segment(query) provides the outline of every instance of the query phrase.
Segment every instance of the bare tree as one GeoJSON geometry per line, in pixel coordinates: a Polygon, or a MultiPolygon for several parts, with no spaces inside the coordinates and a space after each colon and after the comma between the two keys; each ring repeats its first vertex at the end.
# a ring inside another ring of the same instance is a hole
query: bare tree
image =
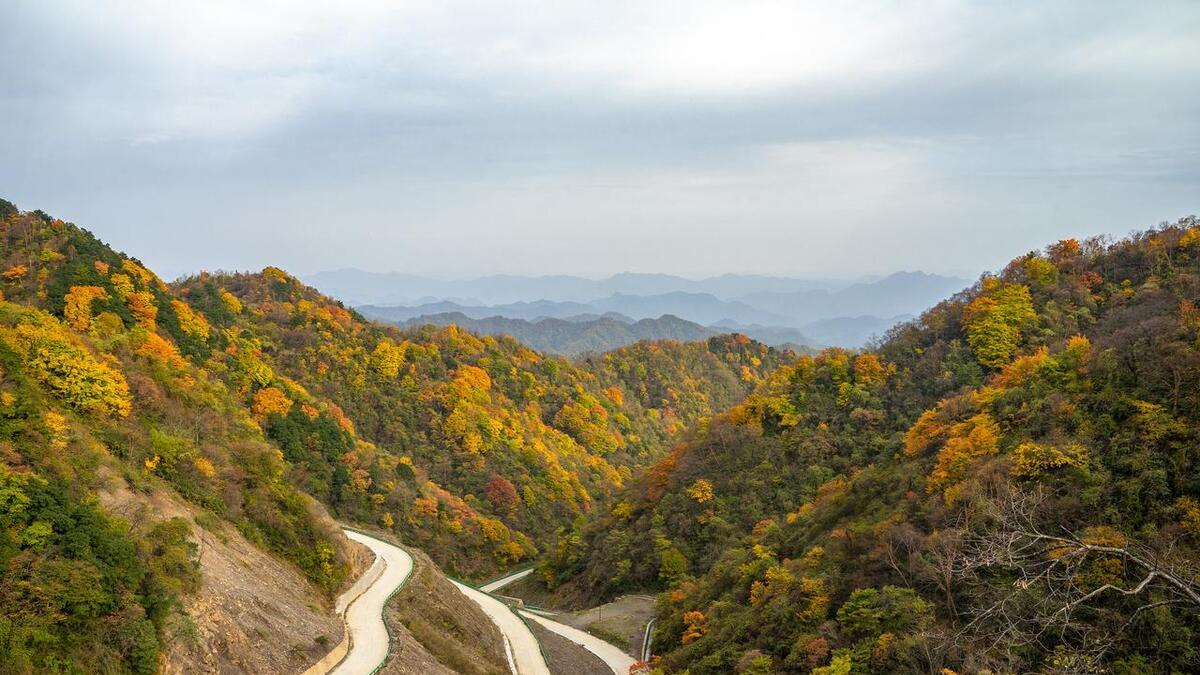
{"type": "Polygon", "coordinates": [[[1079,535],[1059,526],[1055,529],[1041,523],[1047,496],[1043,492],[1004,488],[993,494],[970,528],[960,529],[959,546],[945,549],[952,559],[940,563],[949,566],[960,601],[957,612],[963,623],[946,645],[966,651],[1008,655],[1027,646],[1055,655],[1057,673],[1096,673],[1104,656],[1142,612],[1168,605],[1184,605],[1200,611],[1200,578],[1195,561],[1177,554],[1173,542],[1159,549],[1118,536],[1079,535]]]}

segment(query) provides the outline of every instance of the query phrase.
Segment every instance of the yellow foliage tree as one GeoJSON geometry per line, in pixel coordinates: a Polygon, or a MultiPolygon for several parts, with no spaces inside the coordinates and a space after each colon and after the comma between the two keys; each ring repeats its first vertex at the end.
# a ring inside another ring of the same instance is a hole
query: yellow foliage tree
{"type": "Polygon", "coordinates": [[[135,290],[132,279],[128,275],[117,273],[111,275],[110,280],[117,297],[123,300],[127,300],[128,296],[136,291],[135,290]]]}
{"type": "Polygon", "coordinates": [[[701,637],[707,633],[708,629],[707,618],[701,611],[689,611],[684,613],[683,618],[686,627],[681,639],[683,644],[687,644],[701,637]]]}
{"type": "Polygon", "coordinates": [[[1016,358],[1003,367],[1001,371],[992,380],[992,385],[1003,388],[1013,388],[1019,386],[1028,381],[1043,367],[1050,363],[1049,352],[1047,348],[1043,347],[1034,353],[1016,358]]]}
{"type": "Polygon", "coordinates": [[[61,324],[52,317],[39,313],[23,317],[32,323],[20,323],[11,328],[0,327],[0,338],[21,355],[26,369],[58,398],[77,410],[92,414],[125,417],[132,410],[128,384],[121,373],[100,361],[85,349],[77,345],[61,324]]]}
{"type": "Polygon", "coordinates": [[[712,483],[705,479],[697,479],[687,490],[687,494],[695,501],[701,504],[705,504],[712,501],[714,494],[712,483]]]}
{"type": "Polygon", "coordinates": [[[158,282],[157,277],[147,269],[130,259],[126,259],[122,261],[122,269],[143,287],[148,288],[158,282]]]}
{"type": "Polygon", "coordinates": [[[950,426],[943,418],[942,411],[943,405],[922,412],[917,421],[905,432],[904,441],[905,453],[911,457],[927,449],[943,436],[950,426]]]}
{"type": "Polygon", "coordinates": [[[404,362],[407,350],[405,344],[398,345],[390,339],[385,339],[378,344],[372,352],[369,361],[371,368],[381,377],[390,379],[397,377],[404,362]]]}
{"type": "Polygon", "coordinates": [[[222,302],[229,311],[235,314],[240,314],[243,309],[242,303],[233,294],[226,290],[222,289],[219,292],[219,296],[222,302]]]}
{"type": "Polygon", "coordinates": [[[1193,498],[1187,497],[1182,497],[1177,500],[1175,505],[1181,514],[1180,526],[1189,534],[1193,537],[1200,539],[1200,502],[1193,498]]]}
{"type": "Polygon", "coordinates": [[[59,450],[67,448],[69,436],[69,425],[66,418],[62,415],[52,410],[48,410],[43,414],[43,419],[51,438],[50,445],[52,449],[59,450]]]}
{"type": "Polygon", "coordinates": [[[1052,470],[1065,467],[1081,468],[1086,466],[1088,453],[1084,447],[1074,443],[1061,446],[1044,445],[1028,441],[1019,445],[1013,453],[1013,475],[1023,478],[1035,479],[1052,470]]]}
{"type": "Polygon", "coordinates": [[[968,342],[980,363],[988,367],[999,368],[1009,361],[1019,346],[1022,329],[1037,319],[1028,287],[1020,284],[1005,283],[994,277],[988,277],[983,280],[980,294],[963,308],[963,316],[968,342]]]}
{"type": "Polygon", "coordinates": [[[18,280],[26,276],[28,269],[25,265],[15,265],[0,274],[5,280],[12,281],[18,280]]]}
{"type": "Polygon", "coordinates": [[[481,391],[486,391],[490,389],[492,384],[491,379],[487,372],[482,369],[475,366],[468,365],[464,365],[459,367],[455,374],[455,382],[463,386],[468,390],[481,391]]]}
{"type": "Polygon", "coordinates": [[[486,517],[480,517],[478,523],[481,531],[485,539],[490,542],[497,543],[505,541],[511,537],[508,528],[500,521],[494,518],[486,517]]]}
{"type": "Polygon", "coordinates": [[[890,371],[874,353],[864,353],[855,358],[853,365],[855,382],[870,388],[883,384],[886,380],[890,371]]]}
{"type": "Polygon", "coordinates": [[[174,344],[151,330],[136,329],[133,341],[136,353],[157,362],[176,368],[184,368],[187,364],[174,344]]]}
{"type": "Polygon", "coordinates": [[[206,458],[197,456],[192,461],[194,467],[198,473],[207,478],[211,478],[215,476],[216,472],[212,462],[206,458]]]}
{"type": "Polygon", "coordinates": [[[1058,279],[1058,268],[1054,263],[1044,258],[1031,255],[1025,262],[1024,267],[1026,277],[1032,285],[1038,288],[1045,288],[1054,285],[1058,279]]]}
{"type": "Polygon", "coordinates": [[[85,332],[89,330],[92,319],[91,306],[94,300],[107,298],[108,294],[103,288],[95,286],[73,286],[65,297],[64,316],[69,326],[78,331],[85,332]]]}
{"type": "Polygon", "coordinates": [[[127,305],[137,321],[139,325],[151,330],[155,328],[158,308],[155,303],[153,293],[143,291],[129,293],[125,300],[127,305]]]}
{"type": "Polygon", "coordinates": [[[189,305],[179,300],[172,300],[171,305],[178,319],[182,331],[186,334],[202,339],[207,339],[211,331],[211,327],[207,320],[200,314],[193,311],[189,305]]]}

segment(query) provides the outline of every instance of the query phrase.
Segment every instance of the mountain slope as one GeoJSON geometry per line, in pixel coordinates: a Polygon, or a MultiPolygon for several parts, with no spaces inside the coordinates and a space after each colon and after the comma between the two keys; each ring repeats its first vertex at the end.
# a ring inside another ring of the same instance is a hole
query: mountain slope
{"type": "MultiPolygon", "coordinates": [[[[158,278],[134,260],[112,251],[87,232],[39,212],[21,213],[4,202],[0,214],[0,489],[0,655],[11,672],[83,671],[154,672],[164,644],[192,623],[186,613],[200,597],[212,600],[209,619],[223,616],[239,598],[204,594],[213,588],[201,575],[213,569],[199,563],[197,541],[217,535],[244,560],[268,560],[287,569],[258,590],[265,603],[298,620],[292,635],[301,640],[257,649],[270,668],[300,668],[320,647],[311,638],[331,627],[321,605],[353,570],[352,559],[320,506],[294,488],[288,477],[289,468],[248,412],[223,383],[194,362],[212,348],[204,338],[205,328],[158,278]]],[[[173,650],[168,664],[199,663],[213,646],[192,643],[173,650]]],[[[236,659],[238,636],[267,622],[226,628],[226,650],[236,659]]],[[[224,553],[210,551],[206,563],[226,558],[224,553]]]]}
{"type": "Polygon", "coordinates": [[[1200,225],[1188,219],[1116,243],[1064,241],[1025,257],[891,333],[876,351],[857,354],[832,349],[778,370],[760,391],[704,428],[632,484],[607,514],[563,540],[545,576],[567,597],[606,597],[627,589],[665,587],[654,643],[664,672],[946,672],[1191,672],[1200,667],[1195,645],[1200,625],[1200,450],[1200,225]]]}
{"type": "Polygon", "coordinates": [[[670,390],[649,404],[618,387],[601,387],[595,374],[561,359],[545,357],[508,338],[480,338],[456,327],[403,330],[369,322],[275,268],[259,274],[204,275],[178,283],[177,291],[222,337],[223,347],[212,351],[210,366],[262,412],[266,433],[283,447],[286,460],[305,468],[305,487],[345,517],[379,524],[396,531],[457,574],[486,575],[534,554],[536,541],[564,526],[615,491],[636,466],[661,456],[663,446],[692,420],[734,402],[785,356],[754,342],[660,345],[663,352],[682,358],[698,350],[721,357],[688,361],[698,368],[669,371],[670,390]],[[676,399],[695,400],[694,391],[733,372],[740,390],[697,407],[676,408],[676,399]],[[324,410],[304,401],[328,401],[324,410]]]}
{"type": "Polygon", "coordinates": [[[487,575],[535,552],[539,541],[603,501],[641,464],[656,460],[687,424],[743,397],[788,356],[743,338],[724,337],[693,344],[666,342],[614,356],[607,364],[636,376],[637,387],[562,359],[544,357],[509,339],[480,338],[455,328],[403,331],[370,323],[274,268],[257,275],[204,275],[170,287],[138,262],[107,247],[86,231],[38,212],[21,213],[3,203],[0,246],[0,490],[4,527],[0,536],[0,656],[16,673],[54,670],[148,672],[166,655],[165,668],[174,672],[227,667],[256,672],[291,672],[317,659],[341,629],[329,614],[328,600],[361,564],[314,496],[343,518],[381,525],[433,554],[459,574],[487,575]]]}

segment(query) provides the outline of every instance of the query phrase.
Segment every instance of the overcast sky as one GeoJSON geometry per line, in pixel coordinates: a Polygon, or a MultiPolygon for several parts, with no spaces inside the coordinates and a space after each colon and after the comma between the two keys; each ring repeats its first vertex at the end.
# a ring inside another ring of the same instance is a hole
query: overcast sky
{"type": "Polygon", "coordinates": [[[669,272],[693,277],[730,272],[847,277],[906,269],[974,275],[1061,237],[1127,232],[1200,211],[1200,2],[1008,2],[756,3],[657,2],[423,3],[342,1],[323,3],[4,0],[0,5],[0,197],[76,222],[170,277],[202,269],[256,269],[271,263],[299,273],[347,267],[457,277],[495,273],[605,275],[620,271],[669,272]]]}

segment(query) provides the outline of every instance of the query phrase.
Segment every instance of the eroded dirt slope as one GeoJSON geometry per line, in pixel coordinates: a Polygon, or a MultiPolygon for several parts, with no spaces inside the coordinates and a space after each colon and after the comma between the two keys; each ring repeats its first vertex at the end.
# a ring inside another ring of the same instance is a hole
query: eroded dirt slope
{"type": "MultiPolygon", "coordinates": [[[[133,522],[181,517],[190,522],[192,540],[197,544],[202,582],[199,590],[182,598],[187,616],[178,619],[166,639],[163,673],[200,673],[282,675],[302,672],[342,639],[343,625],[329,601],[292,566],[255,547],[228,523],[203,516],[200,510],[163,490],[148,494],[131,490],[122,478],[110,475],[98,498],[106,509],[133,522]]],[[[346,550],[355,564],[350,577],[355,579],[370,563],[370,553],[354,547],[346,550]]],[[[319,505],[313,504],[324,524],[331,528],[335,525],[319,505]]]]}
{"type": "Polygon", "coordinates": [[[437,675],[457,673],[464,675],[508,675],[501,633],[475,604],[462,595],[445,577],[443,572],[423,552],[409,548],[414,560],[414,574],[387,606],[385,618],[392,633],[392,650],[387,665],[380,672],[387,675],[437,675]]]}

